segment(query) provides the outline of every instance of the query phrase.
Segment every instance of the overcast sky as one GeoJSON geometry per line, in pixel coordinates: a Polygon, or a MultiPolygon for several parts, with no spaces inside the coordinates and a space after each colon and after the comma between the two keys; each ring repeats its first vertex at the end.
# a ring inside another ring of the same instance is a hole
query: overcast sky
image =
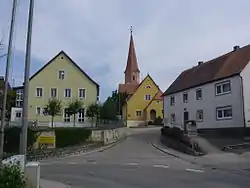
{"type": "MultiPolygon", "coordinates": [[[[124,72],[127,57],[129,40],[129,28],[132,24],[137,56],[142,78],[148,73],[152,76],[160,87],[164,91],[178,75],[183,70],[196,65],[198,61],[206,61],[232,50],[233,46],[238,45],[242,46],[250,43],[250,15],[249,10],[250,0],[181,0],[35,0],[34,20],[32,42],[32,58],[31,75],[61,50],[65,51],[84,71],[100,84],[102,101],[115,90],[118,84],[124,81],[124,72]]],[[[15,78],[15,85],[21,84],[23,80],[25,47],[28,6],[28,0],[18,0],[18,5],[14,45],[14,52],[11,73],[11,77],[15,78]]],[[[0,0],[0,36],[4,37],[5,45],[7,43],[12,4],[12,0],[0,0]]],[[[5,58],[0,60],[0,75],[4,74],[5,58]]]]}

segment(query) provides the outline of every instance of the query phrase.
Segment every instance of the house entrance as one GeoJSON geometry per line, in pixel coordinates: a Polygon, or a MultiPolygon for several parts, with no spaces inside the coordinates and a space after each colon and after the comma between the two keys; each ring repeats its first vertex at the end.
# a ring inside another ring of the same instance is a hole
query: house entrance
{"type": "Polygon", "coordinates": [[[150,117],[151,121],[154,121],[156,118],[156,112],[153,108],[150,112],[150,117]]]}

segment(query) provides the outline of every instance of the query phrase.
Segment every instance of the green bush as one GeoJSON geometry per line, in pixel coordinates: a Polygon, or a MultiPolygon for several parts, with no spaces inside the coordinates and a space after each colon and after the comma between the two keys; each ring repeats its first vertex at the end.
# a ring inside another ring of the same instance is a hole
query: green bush
{"type": "Polygon", "coordinates": [[[154,120],[153,124],[156,125],[163,125],[163,119],[159,116],[154,120]]]}
{"type": "Polygon", "coordinates": [[[18,165],[1,165],[0,170],[0,188],[25,188],[26,184],[26,183],[25,179],[24,174],[21,170],[20,166],[18,165]]]}
{"type": "Polygon", "coordinates": [[[58,148],[62,148],[64,147],[78,145],[83,143],[89,138],[91,134],[91,130],[83,128],[69,127],[65,128],[55,128],[56,142],[56,147],[58,148]]]}
{"type": "MultiPolygon", "coordinates": [[[[15,154],[19,152],[20,138],[21,128],[19,127],[10,127],[5,129],[4,144],[4,152],[8,153],[12,153],[15,154]]],[[[37,132],[34,130],[29,128],[27,134],[27,146],[28,148],[33,145],[37,138],[37,132]]]]}

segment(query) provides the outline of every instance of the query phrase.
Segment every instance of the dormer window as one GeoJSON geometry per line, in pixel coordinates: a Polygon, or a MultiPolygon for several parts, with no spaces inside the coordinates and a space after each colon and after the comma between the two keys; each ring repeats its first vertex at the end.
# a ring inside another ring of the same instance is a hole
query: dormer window
{"type": "Polygon", "coordinates": [[[58,74],[58,78],[61,80],[64,80],[65,76],[65,72],[63,70],[59,70],[58,74]]]}

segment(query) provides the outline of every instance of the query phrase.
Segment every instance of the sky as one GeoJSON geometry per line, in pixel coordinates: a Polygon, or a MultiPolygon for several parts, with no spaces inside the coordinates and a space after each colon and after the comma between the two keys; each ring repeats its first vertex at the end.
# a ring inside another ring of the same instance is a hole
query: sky
{"type": "MultiPolygon", "coordinates": [[[[137,57],[142,79],[149,73],[164,92],[182,71],[196,65],[200,61],[207,61],[232,50],[235,45],[243,46],[250,43],[250,18],[249,14],[250,0],[231,1],[227,0],[187,0],[116,0],[35,0],[32,43],[31,75],[34,73],[56,55],[59,51],[63,50],[91,77],[100,84],[101,89],[100,93],[102,102],[113,90],[117,89],[119,83],[124,83],[124,72],[126,64],[130,34],[129,29],[132,24],[133,33],[137,57]]],[[[23,83],[26,37],[29,0],[18,0],[17,13],[13,45],[13,52],[11,61],[10,80],[13,85],[19,85],[23,83]]],[[[7,49],[12,4],[12,0],[0,0],[0,37],[4,42],[4,53],[7,49]]],[[[6,58],[0,58],[0,75],[4,75],[6,58]]]]}

